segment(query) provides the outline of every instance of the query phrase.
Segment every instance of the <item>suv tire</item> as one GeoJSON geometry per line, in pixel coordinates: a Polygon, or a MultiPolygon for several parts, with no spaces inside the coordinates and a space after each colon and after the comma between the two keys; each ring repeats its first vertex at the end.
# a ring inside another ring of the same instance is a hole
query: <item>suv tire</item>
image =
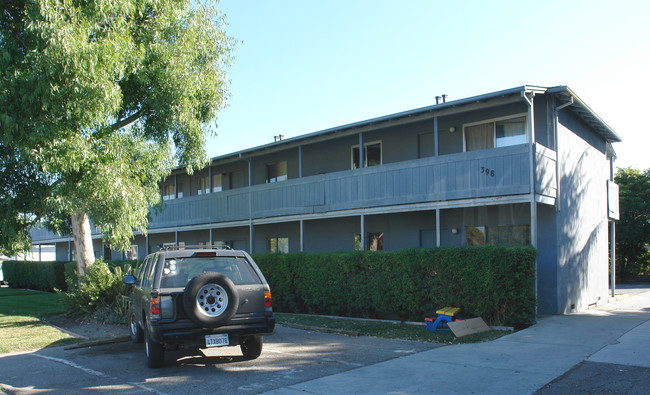
{"type": "Polygon", "coordinates": [[[259,357],[262,351],[263,343],[263,335],[251,335],[242,337],[240,341],[240,347],[243,354],[244,358],[249,359],[255,359],[259,357]]]}
{"type": "Polygon", "coordinates": [[[151,337],[147,330],[145,333],[145,349],[147,361],[148,368],[158,368],[163,366],[164,362],[164,350],[161,343],[155,342],[151,337]]]}
{"type": "Polygon", "coordinates": [[[236,312],[239,304],[239,296],[235,289],[235,285],[229,278],[222,274],[214,272],[205,272],[194,277],[186,286],[183,296],[183,305],[186,315],[196,324],[201,327],[208,328],[215,328],[226,324],[233,316],[236,312]]]}
{"type": "Polygon", "coordinates": [[[135,313],[131,313],[130,316],[130,333],[131,341],[134,343],[142,343],[144,339],[144,333],[142,329],[137,322],[136,318],[135,313]]]}

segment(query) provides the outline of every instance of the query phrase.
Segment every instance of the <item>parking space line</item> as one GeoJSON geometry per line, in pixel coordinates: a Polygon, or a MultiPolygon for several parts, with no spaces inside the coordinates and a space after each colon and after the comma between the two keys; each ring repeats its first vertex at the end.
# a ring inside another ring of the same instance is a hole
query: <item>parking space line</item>
{"type": "MultiPolygon", "coordinates": [[[[60,363],[83,371],[89,374],[94,375],[100,377],[112,379],[119,381],[119,379],[105,374],[96,370],[84,367],[73,362],[65,359],[47,356],[34,353],[33,355],[40,358],[60,363]]],[[[147,386],[137,383],[126,383],[128,384],[146,391],[154,393],[161,395],[170,395],[163,392],[158,391],[147,386]]]]}
{"type": "Polygon", "coordinates": [[[78,369],[90,374],[101,377],[110,377],[105,374],[101,372],[88,368],[79,365],[71,361],[59,358],[53,357],[37,354],[32,354],[35,356],[40,358],[49,360],[61,363],[68,366],[78,369]]]}

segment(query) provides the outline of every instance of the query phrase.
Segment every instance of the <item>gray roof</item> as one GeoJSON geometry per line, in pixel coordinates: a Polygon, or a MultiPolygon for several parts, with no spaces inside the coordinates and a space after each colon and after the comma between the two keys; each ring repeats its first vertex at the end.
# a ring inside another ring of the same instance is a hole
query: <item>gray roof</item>
{"type": "Polygon", "coordinates": [[[236,157],[248,156],[254,153],[283,145],[294,144],[321,137],[375,124],[380,124],[399,119],[422,115],[428,113],[434,115],[437,111],[481,102],[485,102],[506,96],[519,95],[523,97],[526,93],[545,94],[551,94],[559,98],[560,105],[574,101],[566,107],[575,113],[588,124],[608,142],[620,142],[621,138],[572,91],[566,86],[544,87],[528,85],[456,100],[397,113],[348,124],[310,133],[223,155],[212,158],[213,162],[236,157]]]}

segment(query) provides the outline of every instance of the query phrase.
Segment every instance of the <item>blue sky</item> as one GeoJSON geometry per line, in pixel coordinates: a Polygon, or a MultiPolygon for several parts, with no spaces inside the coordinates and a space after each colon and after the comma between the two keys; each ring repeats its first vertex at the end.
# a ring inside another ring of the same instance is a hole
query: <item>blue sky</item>
{"type": "Polygon", "coordinates": [[[567,85],[625,140],[614,146],[619,158],[615,164],[622,167],[650,168],[649,142],[646,102],[650,87],[650,2],[646,1],[395,1],[373,0],[285,1],[221,0],[219,7],[227,14],[227,33],[240,41],[235,52],[235,65],[228,70],[231,92],[227,108],[219,113],[217,137],[208,139],[207,150],[212,157],[272,142],[274,135],[283,134],[288,138],[337,126],[433,104],[436,96],[445,93],[453,100],[528,84],[546,86],[567,85]]]}

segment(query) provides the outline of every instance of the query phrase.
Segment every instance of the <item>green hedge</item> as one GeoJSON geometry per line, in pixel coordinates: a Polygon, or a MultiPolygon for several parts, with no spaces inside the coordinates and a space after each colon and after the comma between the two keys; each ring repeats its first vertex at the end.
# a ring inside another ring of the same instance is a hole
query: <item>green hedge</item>
{"type": "MultiPolygon", "coordinates": [[[[35,261],[6,261],[2,263],[3,279],[9,283],[12,288],[24,288],[47,291],[59,290],[63,291],[67,290],[66,278],[76,279],[76,262],[60,261],[39,262],[35,261]]],[[[118,266],[124,269],[126,266],[137,267],[138,260],[116,260],[107,262],[110,267],[114,267],[118,266]]]]}
{"type": "Polygon", "coordinates": [[[536,302],[534,292],[536,250],[531,247],[481,246],[477,247],[446,247],[427,249],[408,249],[392,252],[364,252],[255,254],[254,257],[271,286],[274,310],[284,312],[323,314],[358,317],[377,317],[389,313],[396,314],[400,319],[421,321],[433,311],[448,306],[461,307],[464,317],[480,316],[491,325],[527,326],[534,319],[536,302]]]}

